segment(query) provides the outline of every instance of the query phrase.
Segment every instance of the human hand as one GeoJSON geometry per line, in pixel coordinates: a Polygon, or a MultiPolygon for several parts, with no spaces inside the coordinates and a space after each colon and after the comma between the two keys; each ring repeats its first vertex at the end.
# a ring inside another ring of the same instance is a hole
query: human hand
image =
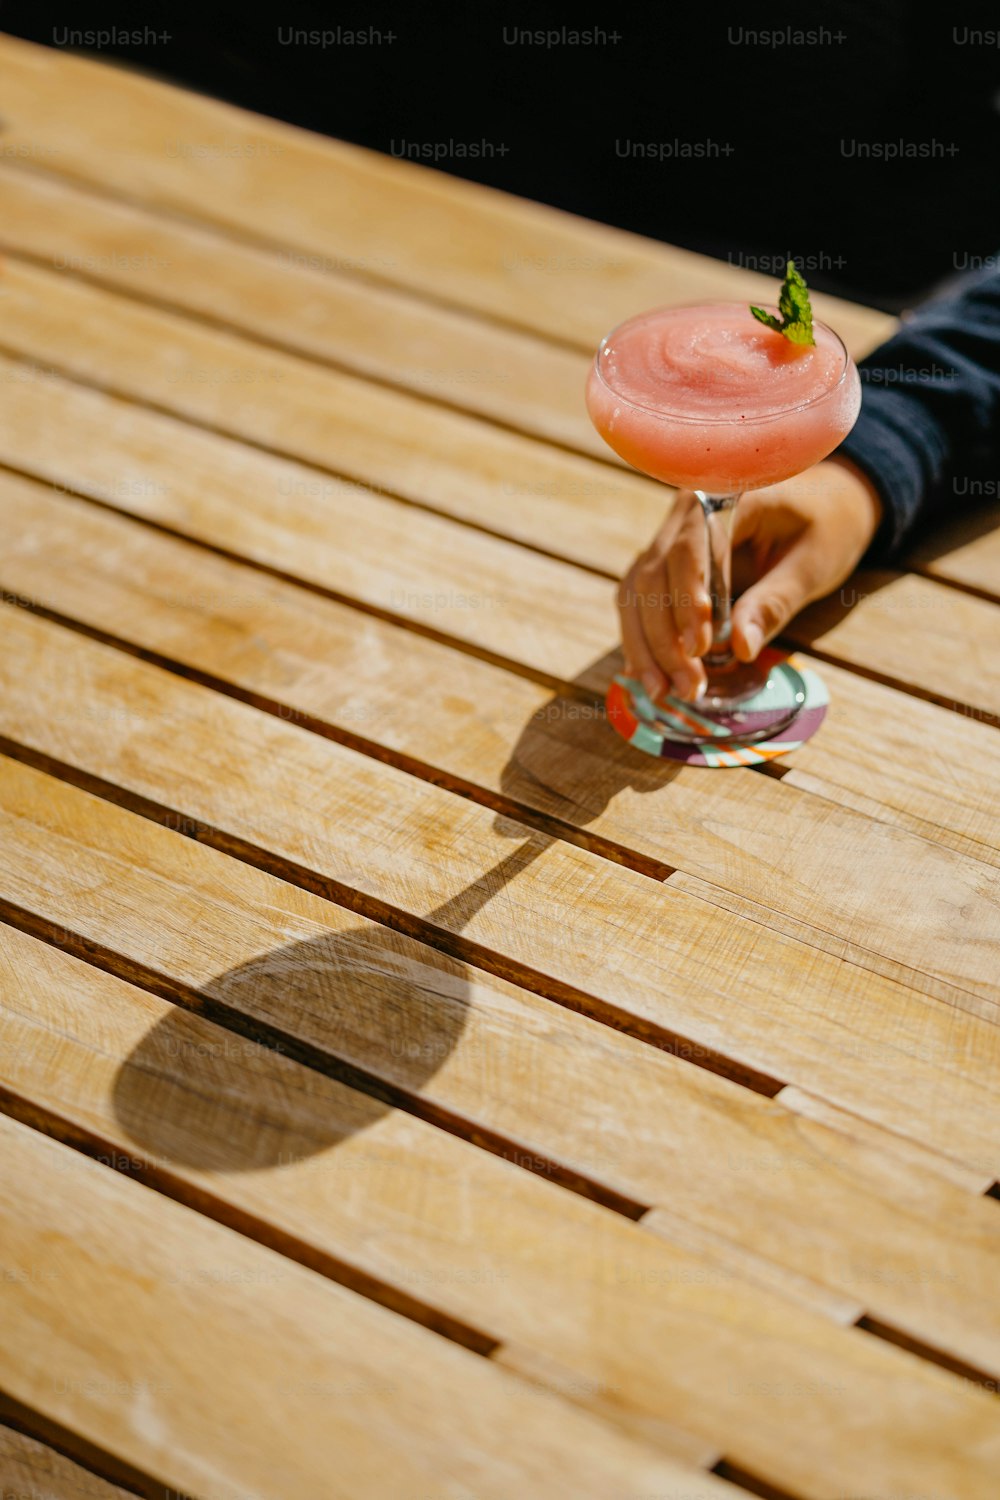
{"type": "MultiPolygon", "coordinates": [[[[744,494],[737,507],[733,532],[733,591],[739,595],[732,612],[731,648],[741,661],[750,661],[807,604],[828,594],[850,575],[868,547],[881,519],[882,503],[872,483],[849,460],[835,456],[789,481],[744,494]]],[[[621,623],[626,675],[640,679],[654,702],[668,688],[678,698],[695,702],[707,685],[701,658],[711,647],[711,604],[705,580],[707,553],[705,520],[694,491],[682,490],[651,545],[636,559],[619,586],[617,601],[621,623]]]]}

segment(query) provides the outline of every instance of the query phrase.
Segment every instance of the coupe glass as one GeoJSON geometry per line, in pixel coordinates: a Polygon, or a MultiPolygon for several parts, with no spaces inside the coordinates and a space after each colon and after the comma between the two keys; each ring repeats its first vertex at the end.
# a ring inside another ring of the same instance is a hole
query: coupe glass
{"type": "Polygon", "coordinates": [[[648,476],[696,492],[706,523],[706,580],[712,608],[712,644],[703,659],[708,688],[695,705],[670,697],[663,706],[647,704],[640,684],[624,680],[640,706],[656,714],[659,730],[669,738],[694,743],[762,738],[780,731],[801,709],[801,696],[789,690],[790,675],[762,662],[741,663],[731,649],[731,538],[736,508],[744,492],[788,479],[827,457],[852,428],[861,405],[859,373],[840,338],[823,323],[814,322],[815,349],[793,344],[755,320],[745,303],[713,303],[654,310],[625,321],[604,338],[595,357],[587,387],[587,409],[598,432],[621,457],[648,476]],[[680,350],[684,368],[679,373],[665,350],[680,350]],[[759,391],[752,382],[755,361],[762,371],[759,391]]]}

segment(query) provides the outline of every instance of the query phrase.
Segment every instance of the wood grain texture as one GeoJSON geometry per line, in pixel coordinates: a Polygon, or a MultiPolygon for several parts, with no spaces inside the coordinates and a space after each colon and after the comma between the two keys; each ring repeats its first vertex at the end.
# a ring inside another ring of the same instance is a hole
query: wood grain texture
{"type": "MultiPolygon", "coordinates": [[[[38,374],[27,382],[37,390],[51,366],[245,440],[328,469],[364,490],[399,495],[522,542],[584,562],[598,556],[600,567],[615,569],[633,555],[638,539],[661,523],[672,492],[637,473],[560,450],[469,416],[223,332],[8,258],[4,278],[4,323],[0,347],[22,351],[38,374]]],[[[307,495],[324,495],[324,475],[314,474],[307,495]]]]}
{"type": "Polygon", "coordinates": [[[855,575],[836,595],[811,606],[793,621],[786,632],[788,638],[845,664],[905,685],[967,717],[1000,725],[1000,682],[994,666],[1000,637],[1000,606],[928,578],[882,570],[865,570],[855,575]]]}
{"type": "MultiPolygon", "coordinates": [[[[837,1107],[821,1097],[793,1085],[788,1085],[775,1097],[784,1106],[808,1117],[822,1122],[863,1142],[882,1152],[898,1153],[913,1166],[922,1171],[935,1171],[938,1160],[936,1155],[904,1134],[873,1127],[870,1122],[857,1114],[837,1107]]],[[[956,1163],[951,1177],[972,1192],[987,1193],[995,1184],[986,1180],[988,1175],[964,1168],[956,1163]]]]}
{"type": "Polygon", "coordinates": [[[53,1448],[23,1433],[0,1425],[0,1494],[7,1500],[130,1500],[126,1491],[84,1468],[53,1448]]]}
{"type": "MultiPolygon", "coordinates": [[[[755,921],[775,926],[784,911],[793,929],[796,974],[805,966],[812,977],[798,992],[755,1001],[773,1021],[770,1033],[754,1027],[754,1065],[798,1082],[938,1149],[979,1163],[993,1096],[1000,1032],[986,987],[979,997],[941,985],[950,1005],[914,994],[913,950],[926,909],[905,930],[875,900],[895,877],[896,835],[871,819],[756,776],[706,779],[689,767],[664,781],[660,767],[632,755],[583,704],[554,699],[523,679],[120,520],[6,475],[0,482],[0,510],[7,546],[0,579],[6,589],[156,651],[273,704],[279,715],[335,725],[346,737],[359,736],[378,756],[389,750],[420,764],[431,780],[453,779],[559,818],[567,832],[598,848],[626,849],[688,869],[688,891],[718,906],[721,883],[742,894],[755,921]],[[873,975],[878,948],[896,956],[895,974],[873,975]],[[823,882],[823,871],[839,872],[839,904],[823,882]],[[784,832],[790,818],[804,834],[791,848],[784,832]],[[400,682],[421,683],[421,693],[400,692],[400,682]],[[926,1102],[920,1114],[911,1109],[915,1090],[926,1102]],[[844,957],[862,971],[845,970],[844,957]]],[[[932,844],[907,834],[907,864],[922,871],[926,890],[949,902],[955,888],[932,844]]],[[[702,1040],[697,1017],[689,1016],[684,1034],[702,1040]]]]}
{"type": "MultiPolygon", "coordinates": [[[[995,1401],[919,1354],[998,1377],[1000,1332],[991,1295],[1000,1221],[982,1192],[996,1172],[997,705],[989,675],[998,620],[992,540],[971,523],[914,564],[929,577],[863,576],[794,627],[832,666],[829,729],[775,780],[638,767],[585,700],[614,670],[609,583],[662,517],[666,493],[599,455],[578,394],[589,351],[610,325],[643,305],[773,292],[768,281],[68,56],[0,38],[2,244],[29,256],[5,267],[0,460],[94,497],[104,508],[0,478],[0,730],[9,749],[82,785],[0,759],[0,1030],[5,1110],[0,1128],[0,1199],[6,1204],[0,1388],[38,1424],[203,1500],[309,1496],[736,1495],[696,1469],[716,1459],[770,1494],[992,1495],[1000,1444],[995,1401]],[[182,669],[179,676],[6,604],[9,594],[182,669]],[[913,1354],[845,1324],[859,1315],[913,1354]],[[718,1068],[780,1094],[771,1100],[715,1073],[718,1068]],[[432,1329],[494,1351],[492,1365],[432,1329]]],[[[891,330],[888,317],[817,299],[857,354],[891,330]]]]}
{"type": "MultiPolygon", "coordinates": [[[[310,471],[285,468],[246,449],[65,383],[13,384],[0,439],[4,454],[60,482],[74,484],[219,545],[237,546],[247,555],[338,587],[489,651],[503,645],[505,654],[528,666],[596,687],[607,682],[610,605],[605,585],[589,575],[378,497],[283,495],[310,471]],[[52,397],[60,402],[60,446],[49,441],[47,414],[52,397]],[[387,527],[395,540],[388,550],[379,532],[387,527]]],[[[994,942],[995,912],[983,907],[983,937],[956,927],[951,910],[953,880],[974,892],[993,873],[957,864],[948,852],[832,806],[815,807],[814,833],[825,826],[826,839],[796,840],[796,860],[814,861],[816,874],[788,881],[789,842],[779,824],[761,827],[761,792],[754,779],[752,860],[743,894],[781,913],[795,897],[794,916],[912,968],[916,984],[925,973],[994,1000],[992,969],[984,945],[994,942]],[[903,901],[890,907],[881,899],[886,883],[895,886],[903,850],[926,871],[926,890],[949,887],[935,922],[903,901]],[[762,888],[760,871],[769,862],[764,833],[770,841],[775,878],[762,888]]],[[[623,746],[608,752],[606,736],[599,752],[576,776],[588,795],[620,775],[615,765],[635,766],[636,755],[623,746]]],[[[701,817],[698,840],[682,852],[675,851],[660,856],[713,883],[720,877],[714,859],[703,863],[705,821],[701,817]]],[[[956,595],[963,604],[995,612],[997,607],[956,595]]],[[[735,795],[736,781],[729,777],[716,795],[735,795]]],[[[979,692],[986,679],[968,676],[969,693],[979,692]]],[[[963,923],[978,906],[963,900],[963,923]]],[[[651,784],[652,768],[634,772],[651,784]]]]}
{"type": "MultiPolygon", "coordinates": [[[[657,1423],[656,1445],[696,1467],[711,1467],[720,1454],[697,1430],[724,1430],[718,1420],[683,1431],[663,1418],[677,1403],[687,1320],[700,1323],[699,1342],[735,1296],[752,1318],[759,1299],[718,1262],[706,1280],[724,1290],[718,1307],[705,1313],[640,1289],[698,1284],[698,1262],[649,1245],[646,1234],[626,1219],[252,1041],[206,1021],[10,927],[0,926],[0,953],[7,975],[0,1014],[6,1111],[84,1149],[97,1160],[140,1179],[431,1328],[487,1351],[502,1337],[537,1345],[574,1372],[583,1401],[614,1421],[622,1405],[657,1423]],[[667,1357],[654,1360],[641,1325],[659,1316],[666,1320],[656,1344],[667,1357]],[[606,1383],[621,1361],[622,1345],[631,1346],[629,1389],[606,1383]],[[565,1272],[569,1244],[577,1250],[572,1277],[565,1272]]],[[[766,1326],[781,1319],[783,1304],[775,1298],[760,1312],[766,1326]]],[[[786,1334],[792,1362],[797,1363],[796,1312],[786,1334]]],[[[867,1355],[869,1341],[855,1338],[842,1349],[867,1355]]],[[[719,1345],[721,1363],[733,1354],[729,1336],[719,1345]]]]}
{"type": "MultiPolygon", "coordinates": [[[[659,524],[670,501],[664,487],[419,402],[62,278],[13,261],[7,268],[3,346],[20,351],[23,362],[0,362],[7,414],[0,453],[6,461],[60,483],[100,492],[144,513],[190,487],[192,477],[213,455],[273,533],[275,521],[290,534],[264,560],[327,586],[348,564],[351,542],[338,553],[314,544],[324,533],[314,516],[326,510],[326,528],[389,527],[399,506],[385,499],[385,489],[605,574],[619,575],[659,524]],[[254,452],[57,378],[53,369],[162,405],[172,413],[337,470],[345,479],[254,452]],[[63,413],[63,443],[58,454],[48,451],[46,422],[54,399],[63,413]],[[337,513],[347,500],[354,501],[350,519],[337,513]]],[[[1000,638],[1000,605],[925,578],[883,570],[858,573],[833,596],[807,610],[788,626],[786,638],[937,701],[966,716],[997,720],[1000,703],[990,670],[992,644],[1000,638]]],[[[555,650],[568,632],[540,590],[568,587],[571,610],[588,584],[592,599],[586,622],[609,620],[612,637],[618,632],[608,584],[567,569],[542,574],[528,562],[520,579],[513,553],[505,556],[509,585],[496,584],[497,556],[489,563],[463,539],[465,586],[441,590],[440,628],[481,638],[481,622],[454,622],[448,599],[477,597],[487,601],[491,617],[523,600],[523,614],[544,619],[555,650]]],[[[427,599],[430,591],[396,586],[399,547],[371,580],[354,582],[384,608],[386,591],[405,604],[407,593],[427,599]]],[[[243,548],[247,555],[261,557],[259,537],[243,548]]]]}
{"type": "Polygon", "coordinates": [[[8,1393],[167,1484],[212,1500],[233,1500],[248,1493],[282,1500],[410,1494],[550,1496],[553,1468],[566,1477],[567,1489],[604,1500],[614,1484],[666,1491],[686,1484],[700,1500],[725,1500],[727,1486],[629,1441],[550,1395],[525,1387],[489,1362],[6,1117],[0,1117],[0,1193],[9,1220],[4,1253],[11,1276],[0,1282],[6,1340],[0,1352],[0,1378],[8,1393]],[[246,1413],[253,1413],[252,1441],[248,1441],[246,1413]]]}
{"type": "MultiPolygon", "coordinates": [[[[82,179],[154,206],[213,221],[249,237],[369,268],[371,274],[431,298],[590,348],[617,322],[646,306],[721,297],[761,300],[774,292],[773,279],[727,265],[372,152],[314,135],[175,88],[6,37],[0,57],[6,148],[54,173],[82,179]]],[[[892,332],[893,319],[834,298],[816,295],[816,313],[836,326],[853,354],[865,352],[892,332]]]]}
{"type": "MultiPolygon", "coordinates": [[[[193,664],[458,776],[490,786],[497,784],[515,744],[539,711],[550,721],[546,757],[517,744],[533,777],[521,776],[517,796],[574,824],[625,842],[657,835],[645,814],[616,829],[615,787],[593,754],[575,771],[575,757],[586,751],[587,729],[576,734],[574,757],[558,753],[559,718],[570,710],[523,681],[395,627],[177,541],[144,531],[9,474],[0,474],[0,508],[6,533],[0,580],[12,592],[193,664]],[[399,681],[420,682],[436,712],[425,713],[421,695],[399,692],[399,681]],[[77,562],[82,556],[103,587],[91,589],[77,562]]],[[[830,664],[821,665],[833,702],[822,732],[784,762],[787,782],[987,862],[1000,865],[1000,769],[993,726],[950,712],[830,664]]],[[[433,559],[427,540],[418,560],[428,571],[418,580],[411,568],[399,580],[398,562],[384,563],[400,585],[386,595],[374,581],[372,597],[411,606],[425,621],[443,614],[446,623],[475,636],[516,661],[529,639],[529,601],[465,589],[460,593],[452,553],[471,566],[486,566],[483,551],[465,552],[466,532],[442,539],[433,559]]],[[[585,640],[595,640],[608,600],[584,578],[543,560],[543,583],[556,588],[563,611],[561,645],[568,623],[585,640]]],[[[111,486],[96,488],[167,524],[189,525],[196,500],[168,499],[168,481],[136,476],[121,495],[111,486]]],[[[213,512],[200,528],[208,543],[254,545],[244,517],[234,511],[226,520],[213,512]]],[[[377,576],[347,523],[332,536],[347,555],[350,578],[364,591],[377,576]]],[[[705,799],[705,776],[684,768],[672,774],[673,816],[685,787],[705,799]]],[[[709,783],[713,795],[767,796],[740,776],[709,783]]],[[[605,686],[618,657],[606,649],[581,678],[605,686]]],[[[640,762],[620,746],[613,763],[623,782],[640,762]]],[[[647,767],[643,785],[652,795],[667,773],[647,767]]],[[[542,598],[533,609],[550,626],[553,618],[542,598]]],[[[304,546],[293,555],[301,569],[308,566],[304,546]]],[[[510,565],[515,589],[522,554],[510,565]]],[[[600,638],[606,648],[615,639],[612,629],[600,638]]],[[[317,519],[318,546],[327,540],[317,519]]]]}
{"type": "Polygon", "coordinates": [[[62,380],[37,367],[0,359],[0,460],[40,473],[55,484],[76,488],[229,550],[238,550],[262,565],[293,574],[307,568],[310,583],[364,600],[366,604],[432,632],[455,637],[479,651],[496,653],[501,619],[510,621],[503,634],[533,671],[553,677],[561,670],[584,680],[594,658],[603,654],[614,631],[613,588],[607,580],[465,527],[357,484],[278,458],[62,380]],[[60,445],[51,443],[51,415],[56,403],[60,414],[60,445]]]}
{"type": "Polygon", "coordinates": [[[967,493],[973,484],[956,475],[954,508],[957,513],[936,527],[932,535],[918,543],[907,558],[909,565],[939,580],[958,584],[1000,600],[1000,505],[996,502],[1000,491],[997,480],[975,481],[981,488],[967,493]]]}
{"type": "Polygon", "coordinates": [[[350,265],[325,257],[267,250],[218,233],[210,227],[152,213],[136,204],[98,196],[66,181],[34,175],[8,160],[0,162],[0,241],[5,249],[38,257],[52,267],[158,303],[164,303],[305,356],[401,388],[613,463],[618,461],[587,419],[581,396],[590,356],[530,334],[427,302],[408,292],[371,284],[350,274],[350,265]]]}
{"type": "Polygon", "coordinates": [[[822,676],[831,694],[831,708],[820,732],[786,760],[786,782],[853,807],[870,819],[892,822],[930,840],[995,865],[1000,864],[1000,765],[995,727],[974,716],[949,711],[940,706],[891,689],[830,662],[821,662],[805,657],[822,676]]]}
{"type": "Polygon", "coordinates": [[[0,1014],[4,1053],[15,1063],[7,1087],[42,1111],[51,1130],[84,1133],[87,1149],[134,1172],[169,1174],[171,1193],[198,1193],[202,1212],[241,1211],[263,1235],[273,1228],[293,1236],[299,1251],[333,1258],[339,1278],[365,1273],[503,1340],[496,1362],[526,1373],[693,1464],[728,1459],[804,1496],[903,1487],[931,1466],[937,1483],[977,1484],[977,1460],[967,1465],[962,1441],[987,1415],[1000,1428],[988,1398],[858,1331],[837,1329],[770,1294],[749,1289],[712,1244],[698,1239],[689,1252],[676,1250],[677,1226],[672,1218],[666,1240],[403,1114],[376,1109],[375,1102],[14,931],[0,927],[3,957],[18,978],[0,1014]],[[917,1435],[933,1425],[937,1445],[927,1454],[917,1435]],[[845,1449],[841,1435],[848,1428],[859,1440],[845,1449]],[[768,1380],[759,1379],[765,1349],[768,1380]]]}
{"type": "MultiPolygon", "coordinates": [[[[985,1289],[1000,1227],[994,1204],[872,1145],[814,1122],[677,1059],[562,1013],[552,1004],[483,980],[454,963],[299,892],[188,840],[19,767],[5,765],[3,894],[7,902],[75,935],[134,964],[158,989],[266,1024],[276,1043],[302,1042],[353,1063],[465,1121],[466,1134],[484,1129],[506,1141],[505,1154],[538,1170],[555,1160],[642,1204],[660,1202],[718,1234],[909,1329],[934,1347],[963,1350],[967,1364],[997,1358],[985,1289]],[[816,1237],[816,1219],[838,1223],[838,1238],[816,1237]],[[412,985],[421,1005],[407,1020],[407,996],[412,985]]],[[[414,846],[401,819],[397,824],[405,848],[414,846]]]]}

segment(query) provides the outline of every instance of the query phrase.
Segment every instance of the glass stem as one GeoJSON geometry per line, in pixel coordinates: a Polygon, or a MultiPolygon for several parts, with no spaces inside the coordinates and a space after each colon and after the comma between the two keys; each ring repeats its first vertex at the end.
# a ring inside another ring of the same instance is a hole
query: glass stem
{"type": "Polygon", "coordinates": [[[694,491],[702,507],[706,523],[708,562],[708,587],[712,608],[712,644],[704,659],[706,667],[717,669],[731,664],[735,659],[730,645],[731,625],[731,540],[734,517],[740,493],[721,495],[700,491],[694,491]]]}

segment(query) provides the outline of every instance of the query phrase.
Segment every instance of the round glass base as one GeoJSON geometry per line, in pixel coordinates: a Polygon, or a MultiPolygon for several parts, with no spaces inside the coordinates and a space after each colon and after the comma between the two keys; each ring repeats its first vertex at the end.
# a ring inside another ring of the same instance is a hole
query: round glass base
{"type": "Polygon", "coordinates": [[[709,692],[695,704],[667,696],[659,703],[653,704],[639,681],[625,677],[617,679],[628,689],[635,714],[661,737],[681,744],[751,743],[773,737],[790,725],[803,708],[806,700],[806,684],[799,672],[785,660],[767,668],[738,662],[723,691],[718,677],[710,676],[709,692]]]}
{"type": "Polygon", "coordinates": [[[716,716],[738,708],[749,700],[768,690],[769,668],[759,661],[745,663],[733,657],[715,663],[710,656],[703,659],[707,677],[706,691],[698,701],[696,706],[698,710],[716,716]]]}

